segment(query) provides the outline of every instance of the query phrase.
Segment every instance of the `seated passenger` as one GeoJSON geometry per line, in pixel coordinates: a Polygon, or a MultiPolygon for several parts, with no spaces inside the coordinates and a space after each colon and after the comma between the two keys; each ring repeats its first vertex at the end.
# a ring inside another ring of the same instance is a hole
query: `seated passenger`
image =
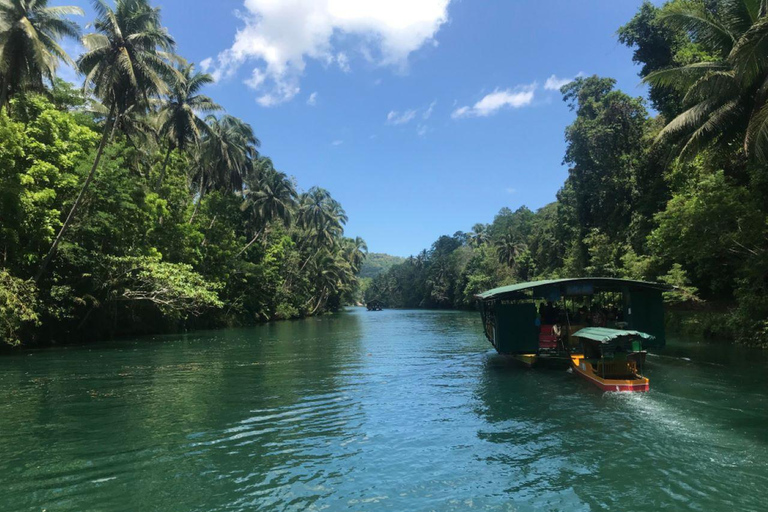
{"type": "Polygon", "coordinates": [[[601,310],[595,308],[595,309],[591,317],[591,322],[592,326],[597,327],[606,327],[606,320],[605,316],[601,310]]]}
{"type": "Polygon", "coordinates": [[[556,323],[555,309],[552,301],[548,301],[544,309],[545,316],[544,319],[546,324],[550,325],[556,323]]]}

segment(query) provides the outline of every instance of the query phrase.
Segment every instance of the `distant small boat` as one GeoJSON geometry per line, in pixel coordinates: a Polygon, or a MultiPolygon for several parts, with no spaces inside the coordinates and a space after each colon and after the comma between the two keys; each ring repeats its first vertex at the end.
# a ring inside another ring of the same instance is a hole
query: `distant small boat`
{"type": "Polygon", "coordinates": [[[581,340],[584,354],[571,354],[571,367],[575,373],[605,391],[620,392],[641,392],[650,391],[649,379],[642,375],[646,354],[642,347],[642,340],[654,340],[653,336],[643,332],[606,328],[593,327],[580,330],[573,335],[581,340]]]}

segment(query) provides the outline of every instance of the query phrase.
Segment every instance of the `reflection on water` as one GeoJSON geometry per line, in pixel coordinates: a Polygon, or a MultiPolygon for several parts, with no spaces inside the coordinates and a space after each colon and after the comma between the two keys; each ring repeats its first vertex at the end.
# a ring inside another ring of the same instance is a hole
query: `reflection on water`
{"type": "Polygon", "coordinates": [[[171,510],[175,511],[286,510],[657,510],[661,508],[704,510],[763,510],[768,486],[768,391],[762,383],[768,364],[766,353],[678,340],[647,365],[653,391],[643,395],[604,394],[567,372],[526,370],[491,352],[474,314],[457,312],[389,311],[371,313],[357,310],[330,317],[256,327],[23,353],[0,359],[0,488],[4,510],[171,510]]]}

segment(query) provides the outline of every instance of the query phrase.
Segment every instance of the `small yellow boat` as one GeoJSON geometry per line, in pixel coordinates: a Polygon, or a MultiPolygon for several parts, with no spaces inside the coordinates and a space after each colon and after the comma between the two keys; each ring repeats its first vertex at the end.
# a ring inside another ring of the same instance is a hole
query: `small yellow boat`
{"type": "Polygon", "coordinates": [[[644,392],[649,391],[650,387],[649,379],[642,375],[642,366],[644,365],[646,353],[642,348],[642,339],[652,340],[653,336],[643,332],[603,328],[596,327],[582,329],[574,334],[581,342],[584,354],[571,354],[571,367],[575,373],[605,391],[618,392],[644,392]]]}

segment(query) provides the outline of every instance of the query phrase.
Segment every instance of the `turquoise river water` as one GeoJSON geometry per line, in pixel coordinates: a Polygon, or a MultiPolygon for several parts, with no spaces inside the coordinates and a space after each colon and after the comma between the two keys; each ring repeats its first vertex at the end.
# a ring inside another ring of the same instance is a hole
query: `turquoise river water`
{"type": "Polygon", "coordinates": [[[650,356],[646,372],[653,388],[648,394],[605,394],[566,371],[524,369],[495,354],[482,334],[478,315],[462,312],[351,310],[334,316],[255,327],[30,351],[0,357],[0,511],[302,511],[306,510],[395,511],[505,510],[622,511],[690,510],[757,511],[768,510],[768,353],[672,338],[663,354],[650,356]]]}

